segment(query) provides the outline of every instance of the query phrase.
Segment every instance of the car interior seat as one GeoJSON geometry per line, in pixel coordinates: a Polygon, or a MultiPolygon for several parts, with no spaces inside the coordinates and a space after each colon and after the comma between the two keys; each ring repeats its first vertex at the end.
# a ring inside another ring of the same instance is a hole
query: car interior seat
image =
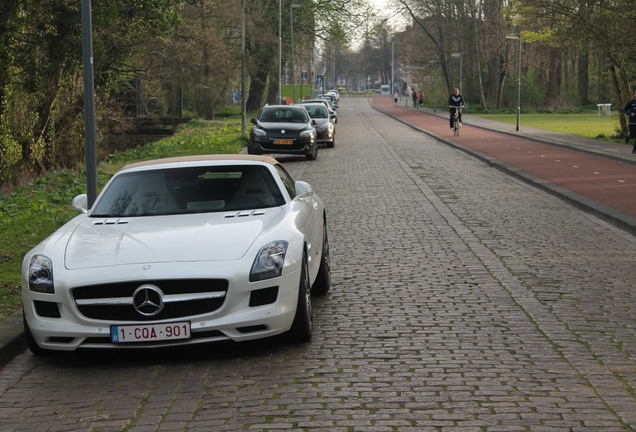
{"type": "Polygon", "coordinates": [[[175,212],[179,210],[179,206],[176,200],[167,186],[164,174],[152,174],[148,175],[143,175],[139,182],[139,185],[135,193],[131,202],[128,206],[125,213],[130,215],[166,214],[175,212]]]}

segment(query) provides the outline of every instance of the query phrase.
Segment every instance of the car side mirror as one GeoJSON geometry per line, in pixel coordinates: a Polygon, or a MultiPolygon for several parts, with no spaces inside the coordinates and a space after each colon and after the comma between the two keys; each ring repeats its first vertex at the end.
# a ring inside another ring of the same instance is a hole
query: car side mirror
{"type": "Polygon", "coordinates": [[[88,199],[87,194],[83,194],[76,196],[72,201],[72,208],[79,211],[84,214],[88,214],[88,199]]]}
{"type": "Polygon", "coordinates": [[[311,120],[311,124],[314,128],[317,124],[317,123],[315,119],[313,119],[311,120]]]}
{"type": "Polygon", "coordinates": [[[302,181],[295,181],[296,197],[311,194],[313,193],[313,189],[309,183],[302,181]]]}

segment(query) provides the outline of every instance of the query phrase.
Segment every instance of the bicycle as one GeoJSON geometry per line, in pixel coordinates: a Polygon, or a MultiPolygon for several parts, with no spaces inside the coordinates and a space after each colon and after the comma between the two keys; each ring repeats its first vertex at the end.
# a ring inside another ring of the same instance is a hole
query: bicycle
{"type": "Polygon", "coordinates": [[[449,106],[449,108],[453,109],[453,120],[452,125],[453,123],[452,131],[454,136],[459,136],[460,127],[462,126],[459,120],[459,116],[461,115],[461,109],[464,107],[460,106],[449,106]]]}

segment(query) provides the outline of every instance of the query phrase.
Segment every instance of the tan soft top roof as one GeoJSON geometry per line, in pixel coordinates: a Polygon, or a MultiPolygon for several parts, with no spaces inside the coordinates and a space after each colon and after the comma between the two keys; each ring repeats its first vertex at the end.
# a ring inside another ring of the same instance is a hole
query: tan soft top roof
{"type": "Polygon", "coordinates": [[[274,158],[270,156],[264,156],[240,154],[211,154],[209,155],[197,155],[166,158],[144,161],[128,164],[122,168],[125,169],[151,165],[167,163],[174,163],[196,161],[228,161],[232,160],[243,161],[253,161],[264,162],[273,165],[278,164],[278,161],[274,158]]]}

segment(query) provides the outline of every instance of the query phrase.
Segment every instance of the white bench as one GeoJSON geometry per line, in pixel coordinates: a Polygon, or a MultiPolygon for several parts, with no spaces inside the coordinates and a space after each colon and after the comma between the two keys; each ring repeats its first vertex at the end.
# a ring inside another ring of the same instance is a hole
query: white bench
{"type": "Polygon", "coordinates": [[[598,104],[597,105],[598,111],[598,115],[601,116],[602,115],[609,116],[611,112],[611,103],[600,103],[598,104]]]}

